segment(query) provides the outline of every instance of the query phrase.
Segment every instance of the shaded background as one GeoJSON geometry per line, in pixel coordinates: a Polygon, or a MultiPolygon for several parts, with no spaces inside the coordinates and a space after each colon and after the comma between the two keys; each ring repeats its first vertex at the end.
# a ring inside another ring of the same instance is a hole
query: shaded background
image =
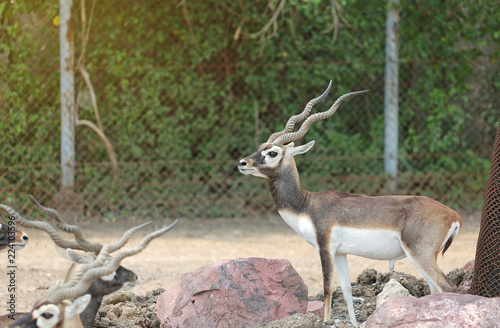
{"type": "MultiPolygon", "coordinates": [[[[232,217],[254,215],[275,210],[264,179],[240,175],[236,168],[240,158],[249,154],[274,131],[282,129],[288,117],[302,110],[308,100],[322,93],[330,79],[334,82],[329,98],[315,110],[326,110],[339,95],[355,90],[370,89],[369,93],[346,101],[332,118],[314,124],[304,139],[318,141],[308,154],[297,158],[303,188],[314,191],[332,189],[374,195],[384,193],[386,178],[383,167],[385,26],[387,3],[383,1],[215,1],[185,0],[171,3],[160,1],[125,2],[114,0],[103,2],[86,0],[82,17],[81,1],[74,0],[75,64],[82,54],[82,25],[90,27],[84,62],[94,88],[104,133],[111,140],[119,165],[114,172],[103,142],[92,130],[80,125],[76,129],[76,191],[85,195],[85,217],[106,217],[113,221],[126,217],[232,217]]],[[[398,193],[429,196],[454,208],[477,210],[481,207],[499,113],[499,70],[500,6],[498,1],[401,1],[399,38],[400,42],[399,91],[399,157],[398,193]]],[[[27,215],[34,210],[25,194],[31,193],[47,205],[61,186],[60,152],[59,9],[57,1],[12,1],[0,3],[0,201],[27,215]]],[[[89,91],[79,71],[74,72],[79,118],[95,122],[89,91]]]]}

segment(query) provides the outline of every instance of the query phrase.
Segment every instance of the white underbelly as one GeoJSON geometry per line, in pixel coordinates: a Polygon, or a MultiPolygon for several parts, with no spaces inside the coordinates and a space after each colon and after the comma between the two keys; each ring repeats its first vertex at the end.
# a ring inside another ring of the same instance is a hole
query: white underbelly
{"type": "Polygon", "coordinates": [[[308,243],[312,245],[318,250],[316,239],[316,230],[309,217],[304,215],[299,215],[286,211],[279,211],[280,214],[284,221],[297,233],[305,239],[308,243]]]}
{"type": "Polygon", "coordinates": [[[387,229],[365,229],[342,227],[335,227],[332,231],[330,243],[331,243],[331,250],[337,247],[337,253],[344,254],[350,254],[377,260],[391,260],[405,257],[405,254],[401,246],[399,233],[395,231],[387,229]]]}
{"type": "MultiPolygon", "coordinates": [[[[404,252],[401,246],[399,233],[389,229],[365,229],[345,227],[333,227],[330,240],[330,250],[336,249],[336,254],[350,254],[372,259],[383,260],[389,260],[400,259],[406,257],[404,252]]],[[[316,230],[310,218],[305,215],[300,215],[287,211],[279,211],[282,218],[293,230],[304,238],[308,243],[312,245],[318,250],[316,235],[316,230]]]]}

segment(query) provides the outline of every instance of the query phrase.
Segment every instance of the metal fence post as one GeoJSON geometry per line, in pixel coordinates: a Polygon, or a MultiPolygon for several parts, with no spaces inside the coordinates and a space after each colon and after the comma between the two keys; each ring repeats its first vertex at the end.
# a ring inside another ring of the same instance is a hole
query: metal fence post
{"type": "Polygon", "coordinates": [[[384,109],[385,128],[384,147],[384,172],[390,176],[386,186],[387,192],[394,192],[396,189],[396,180],[398,172],[398,114],[399,110],[398,97],[398,67],[399,61],[398,46],[399,14],[399,0],[388,0],[388,5],[386,25],[386,49],[385,64],[384,109]]]}
{"type": "Polygon", "coordinates": [[[60,80],[61,102],[61,167],[62,173],[60,193],[56,194],[53,199],[55,206],[63,213],[70,216],[81,216],[83,213],[83,195],[78,195],[74,193],[75,181],[75,117],[76,113],[75,102],[74,73],[74,50],[73,21],[72,12],[73,0],[59,0],[60,10],[59,16],[60,20],[59,34],[60,40],[60,80]]]}
{"type": "Polygon", "coordinates": [[[75,182],[75,102],[74,79],[74,73],[73,69],[74,63],[74,48],[73,31],[72,8],[72,0],[60,0],[60,73],[61,107],[61,162],[62,176],[61,187],[64,189],[69,189],[73,190],[75,182]]]}

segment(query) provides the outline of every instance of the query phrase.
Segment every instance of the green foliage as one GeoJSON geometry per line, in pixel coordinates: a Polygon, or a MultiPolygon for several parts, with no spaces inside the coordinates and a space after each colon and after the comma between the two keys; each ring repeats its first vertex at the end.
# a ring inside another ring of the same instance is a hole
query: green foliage
{"type": "MultiPolygon", "coordinates": [[[[271,18],[280,1],[219,1],[189,1],[180,5],[155,1],[97,3],[86,54],[86,64],[95,88],[105,133],[111,141],[122,165],[117,181],[106,167],[84,164],[107,161],[106,150],[96,135],[85,127],[77,127],[78,188],[90,198],[103,198],[91,206],[107,213],[137,213],[149,197],[158,200],[147,204],[153,208],[164,207],[180,215],[215,216],[240,215],[259,207],[258,202],[269,204],[260,184],[238,176],[234,167],[241,156],[248,154],[273,131],[281,130],[288,117],[300,111],[309,99],[321,94],[330,79],[334,81],[331,96],[317,110],[325,110],[336,96],[353,90],[370,89],[370,93],[346,101],[334,118],[314,124],[305,139],[317,141],[314,149],[297,162],[310,190],[335,187],[348,191],[367,193],[380,193],[381,183],[348,185],[357,179],[338,179],[353,176],[383,178],[383,92],[386,2],[342,0],[337,33],[330,28],[334,21],[330,1],[287,1],[283,11],[267,31],[261,31],[271,18]],[[188,206],[205,198],[202,212],[193,214],[188,206]],[[129,169],[142,162],[146,168],[129,169]],[[172,184],[158,182],[168,179],[172,184]]],[[[499,5],[491,1],[400,1],[400,169],[403,177],[422,172],[466,172],[486,166],[498,116],[498,73],[499,5]],[[482,135],[477,138],[470,133],[470,125],[482,135]]],[[[57,3],[29,0],[0,3],[0,52],[9,58],[0,62],[0,126],[4,148],[0,168],[10,168],[1,182],[5,187],[18,186],[26,165],[55,165],[59,159],[60,108],[59,99],[58,29],[51,21],[58,13],[57,3]]],[[[57,185],[57,173],[44,177],[31,176],[20,188],[50,194],[57,185]],[[34,185],[39,178],[56,184],[44,191],[34,185]]],[[[74,3],[76,59],[80,54],[81,25],[79,4],[74,3]]],[[[93,110],[79,109],[79,118],[93,120],[93,110]]],[[[77,92],[85,87],[81,77],[76,73],[77,92]]],[[[485,174],[483,169],[469,174],[485,174]]]]}

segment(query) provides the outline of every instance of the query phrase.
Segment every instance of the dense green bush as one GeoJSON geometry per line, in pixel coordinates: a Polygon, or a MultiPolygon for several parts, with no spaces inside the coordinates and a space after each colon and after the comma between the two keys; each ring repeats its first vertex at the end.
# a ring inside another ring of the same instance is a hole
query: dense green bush
{"type": "MultiPolygon", "coordinates": [[[[180,5],[157,1],[96,3],[86,55],[86,66],[92,78],[105,131],[112,142],[120,163],[120,171],[114,175],[106,165],[96,164],[108,161],[105,147],[93,132],[84,127],[77,127],[77,188],[87,196],[89,214],[116,213],[121,216],[139,213],[142,205],[153,215],[159,207],[160,213],[203,216],[240,215],[272,206],[260,180],[239,176],[234,167],[241,156],[248,154],[273,131],[280,130],[287,119],[324,90],[329,80],[333,80],[332,96],[317,109],[326,109],[338,95],[354,90],[371,89],[370,93],[347,101],[333,118],[315,124],[305,139],[318,141],[312,151],[298,160],[304,183],[311,190],[336,187],[348,191],[375,194],[383,190],[383,90],[386,2],[339,0],[337,9],[338,29],[328,29],[334,22],[330,2],[307,0],[286,2],[283,11],[262,38],[256,35],[270,20],[281,1],[187,1],[180,5]],[[358,184],[355,176],[376,178],[371,186],[358,184]],[[177,200],[166,206],[167,198],[177,200]]],[[[493,1],[401,1],[400,44],[400,154],[401,188],[409,193],[423,193],[458,206],[476,208],[484,179],[499,112],[498,73],[499,5],[493,1]],[[447,176],[451,173],[468,176],[458,187],[449,180],[417,186],[407,177],[421,175],[433,177],[447,176]],[[473,196],[459,194],[465,189],[477,193],[473,196]],[[442,196],[441,191],[457,194],[442,196]]],[[[47,201],[58,188],[58,172],[44,169],[58,163],[60,146],[58,31],[52,20],[58,15],[57,2],[9,1],[0,5],[0,53],[7,56],[0,63],[1,76],[0,125],[4,156],[0,157],[0,168],[9,172],[0,176],[0,195],[13,196],[13,189],[41,194],[47,201]]],[[[74,3],[76,59],[81,54],[81,28],[79,3],[74,3]]],[[[93,110],[79,109],[80,118],[93,120],[93,110]]],[[[85,89],[83,79],[76,73],[76,92],[85,89]]]]}

